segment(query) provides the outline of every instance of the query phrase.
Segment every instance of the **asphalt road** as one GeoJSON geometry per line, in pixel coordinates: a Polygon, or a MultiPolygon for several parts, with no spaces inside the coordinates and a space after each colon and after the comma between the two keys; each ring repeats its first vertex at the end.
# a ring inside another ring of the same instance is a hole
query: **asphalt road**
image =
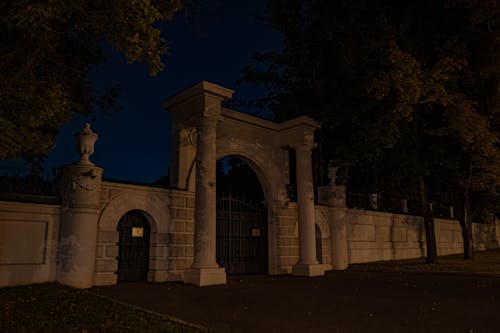
{"type": "Polygon", "coordinates": [[[180,319],[226,332],[438,332],[500,332],[500,277],[430,273],[329,272],[325,277],[313,278],[302,278],[287,276],[231,276],[227,285],[221,286],[198,287],[179,283],[148,284],[144,283],[128,283],[105,287],[95,287],[90,291],[131,304],[176,317],[180,319]]]}

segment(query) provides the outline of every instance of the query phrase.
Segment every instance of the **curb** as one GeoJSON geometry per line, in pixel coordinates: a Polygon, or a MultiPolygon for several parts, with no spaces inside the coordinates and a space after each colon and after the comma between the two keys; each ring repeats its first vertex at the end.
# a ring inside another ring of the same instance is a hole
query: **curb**
{"type": "Polygon", "coordinates": [[[363,273],[388,273],[404,275],[405,274],[430,275],[445,275],[456,276],[481,278],[500,278],[500,274],[485,272],[473,272],[451,271],[404,271],[378,270],[361,269],[357,270],[347,270],[344,272],[354,273],[358,272],[363,273]]]}

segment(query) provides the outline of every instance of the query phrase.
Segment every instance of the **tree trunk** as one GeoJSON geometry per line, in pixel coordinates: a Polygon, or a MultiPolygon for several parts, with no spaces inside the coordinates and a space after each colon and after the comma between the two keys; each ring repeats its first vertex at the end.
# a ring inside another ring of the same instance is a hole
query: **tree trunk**
{"type": "Polygon", "coordinates": [[[437,250],[433,214],[430,208],[428,197],[427,189],[425,183],[423,175],[418,177],[420,199],[421,199],[422,210],[424,217],[424,223],[426,239],[427,255],[426,259],[426,263],[437,263],[437,250]]]}
{"type": "Polygon", "coordinates": [[[464,260],[473,260],[473,250],[472,227],[472,217],[470,205],[470,201],[467,194],[464,205],[464,222],[462,226],[462,232],[464,244],[464,260]]]}
{"type": "Polygon", "coordinates": [[[471,209],[469,192],[472,179],[472,163],[470,160],[469,165],[469,173],[464,186],[462,199],[460,203],[459,215],[458,217],[462,230],[463,241],[464,249],[464,260],[473,260],[473,249],[472,226],[472,213],[471,209]]]}

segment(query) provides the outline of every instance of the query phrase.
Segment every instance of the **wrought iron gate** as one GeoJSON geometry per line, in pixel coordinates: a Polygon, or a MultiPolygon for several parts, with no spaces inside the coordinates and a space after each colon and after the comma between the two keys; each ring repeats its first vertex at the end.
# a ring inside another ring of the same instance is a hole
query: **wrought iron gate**
{"type": "Polygon", "coordinates": [[[264,204],[245,199],[242,195],[227,194],[217,196],[217,234],[216,245],[217,261],[219,265],[225,267],[227,274],[260,273],[267,273],[268,258],[267,213],[264,204]]]}
{"type": "Polygon", "coordinates": [[[143,281],[147,280],[147,275],[149,267],[150,226],[143,214],[138,211],[130,211],[122,217],[118,225],[119,237],[118,276],[118,282],[143,281]]]}

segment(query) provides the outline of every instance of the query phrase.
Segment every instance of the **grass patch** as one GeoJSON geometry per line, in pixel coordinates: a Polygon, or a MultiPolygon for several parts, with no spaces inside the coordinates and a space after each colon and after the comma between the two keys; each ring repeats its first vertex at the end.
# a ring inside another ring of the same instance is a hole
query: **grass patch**
{"type": "Polygon", "coordinates": [[[350,264],[348,270],[353,271],[371,271],[394,272],[438,272],[461,273],[468,273],[481,274],[496,275],[500,276],[500,249],[476,252],[475,251],[473,260],[464,260],[462,254],[443,256],[439,256],[437,264],[426,264],[424,258],[404,260],[386,261],[382,261],[370,263],[358,264],[350,264]]]}
{"type": "Polygon", "coordinates": [[[81,333],[104,332],[205,332],[198,329],[169,321],[157,316],[104,299],[84,291],[64,286],[57,283],[45,283],[26,286],[4,288],[0,289],[0,332],[77,332],[81,333]]]}

